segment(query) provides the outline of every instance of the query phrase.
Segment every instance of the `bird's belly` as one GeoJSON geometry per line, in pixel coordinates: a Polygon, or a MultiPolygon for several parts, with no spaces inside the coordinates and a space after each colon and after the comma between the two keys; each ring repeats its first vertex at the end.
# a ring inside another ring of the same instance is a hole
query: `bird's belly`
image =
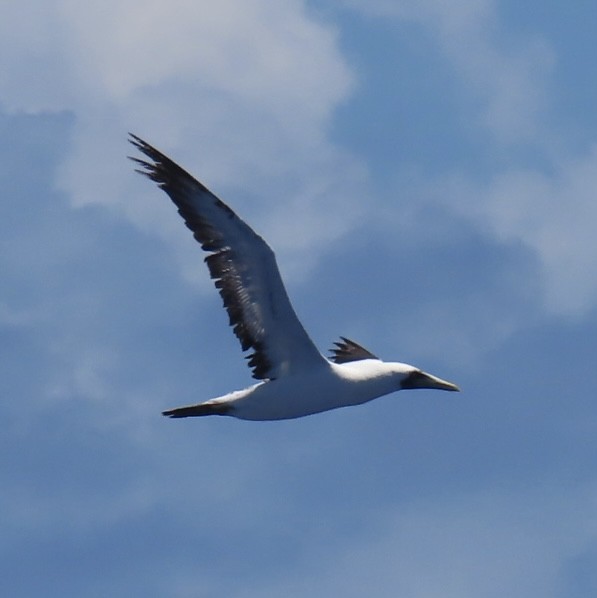
{"type": "Polygon", "coordinates": [[[232,403],[232,410],[231,415],[240,419],[251,420],[272,420],[293,419],[345,406],[360,404],[386,393],[377,391],[334,377],[325,377],[315,376],[310,379],[289,377],[258,384],[240,398],[232,403]]]}

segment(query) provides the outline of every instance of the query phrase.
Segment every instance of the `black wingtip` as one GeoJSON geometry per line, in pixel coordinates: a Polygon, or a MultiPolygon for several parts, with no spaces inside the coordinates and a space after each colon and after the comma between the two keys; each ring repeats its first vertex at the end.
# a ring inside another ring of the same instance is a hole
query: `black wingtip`
{"type": "MultiPolygon", "coordinates": [[[[129,132],[129,137],[128,141],[136,148],[149,157],[151,157],[151,150],[156,151],[148,143],[133,133],[129,132]]],[[[135,169],[135,172],[148,176],[148,170],[152,169],[152,165],[146,161],[134,156],[127,156],[127,158],[143,168],[143,170],[139,169],[135,169]]]]}
{"type": "MultiPolygon", "coordinates": [[[[151,147],[141,138],[134,134],[129,132],[129,137],[128,139],[129,143],[142,152],[147,154],[147,149],[151,147]]],[[[132,160],[136,159],[129,156],[132,160]]]]}
{"type": "Polygon", "coordinates": [[[138,136],[134,134],[129,132],[129,137],[128,141],[135,147],[140,151],[154,160],[156,155],[163,155],[159,151],[150,144],[143,139],[138,136]]]}
{"type": "Polygon", "coordinates": [[[131,132],[128,133],[129,137],[128,141],[132,144],[138,147],[145,146],[143,145],[148,145],[144,140],[135,134],[131,132]]]}
{"type": "Polygon", "coordinates": [[[369,359],[379,359],[378,357],[357,343],[343,336],[340,336],[341,341],[337,341],[334,343],[335,347],[331,349],[331,360],[339,364],[355,361],[369,359]]]}
{"type": "Polygon", "coordinates": [[[184,407],[175,408],[170,410],[163,411],[162,415],[166,417],[173,418],[199,417],[211,415],[226,415],[230,413],[231,409],[229,405],[220,403],[201,403],[203,404],[192,405],[184,407]]]}
{"type": "Polygon", "coordinates": [[[171,409],[173,410],[167,410],[162,412],[161,415],[170,418],[183,417],[185,416],[177,415],[176,412],[177,410],[175,409],[171,409]]]}

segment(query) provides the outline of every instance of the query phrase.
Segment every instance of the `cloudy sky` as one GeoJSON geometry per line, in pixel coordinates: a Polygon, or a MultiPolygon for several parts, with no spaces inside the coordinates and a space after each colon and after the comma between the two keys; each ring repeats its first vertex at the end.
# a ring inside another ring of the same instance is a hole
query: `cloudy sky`
{"type": "Polygon", "coordinates": [[[7,596],[290,597],[314,596],[446,598],[579,598],[597,594],[597,194],[597,6],[593,1],[433,0],[90,0],[26,0],[0,3],[0,449],[0,593],[7,596]],[[345,334],[387,359],[410,362],[461,385],[463,393],[402,392],[363,406],[285,422],[244,422],[222,417],[172,421],[159,416],[162,409],[206,399],[249,384],[250,376],[196,246],[165,195],[133,172],[126,140],[131,130],[169,154],[211,187],[273,244],[296,309],[321,350],[345,334]]]}

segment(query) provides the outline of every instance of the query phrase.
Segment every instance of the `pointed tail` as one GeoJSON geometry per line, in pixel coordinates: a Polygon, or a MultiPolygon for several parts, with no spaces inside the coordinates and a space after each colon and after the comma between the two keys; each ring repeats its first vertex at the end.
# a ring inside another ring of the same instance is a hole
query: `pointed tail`
{"type": "Polygon", "coordinates": [[[218,403],[202,403],[195,405],[187,406],[164,411],[161,414],[167,417],[175,418],[198,417],[212,415],[226,415],[230,413],[231,409],[229,405],[218,403]]]}

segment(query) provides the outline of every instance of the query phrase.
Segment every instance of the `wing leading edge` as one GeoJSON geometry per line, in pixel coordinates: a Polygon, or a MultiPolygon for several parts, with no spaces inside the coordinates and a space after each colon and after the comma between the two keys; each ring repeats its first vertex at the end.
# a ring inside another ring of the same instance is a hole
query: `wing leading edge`
{"type": "Polygon", "coordinates": [[[254,350],[247,358],[255,379],[272,379],[328,362],[312,342],[295,313],[287,294],[278,269],[274,253],[264,240],[258,235],[223,202],[173,161],[137,136],[131,134],[130,142],[150,160],[131,158],[141,167],[138,171],[152,180],[168,194],[196,239],[208,254],[205,260],[221,296],[235,334],[239,340],[243,351],[254,350]]]}

